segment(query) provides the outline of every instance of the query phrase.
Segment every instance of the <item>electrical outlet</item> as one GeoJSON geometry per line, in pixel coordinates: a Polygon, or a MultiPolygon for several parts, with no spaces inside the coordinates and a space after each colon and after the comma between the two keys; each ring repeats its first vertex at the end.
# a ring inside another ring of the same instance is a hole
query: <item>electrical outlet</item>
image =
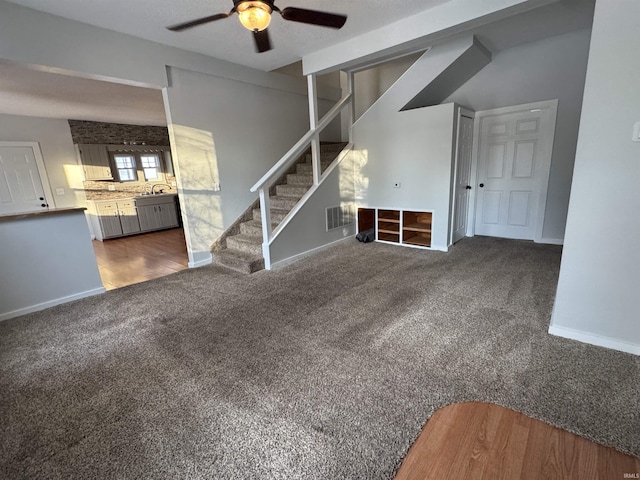
{"type": "Polygon", "coordinates": [[[176,181],[171,181],[170,183],[172,187],[176,187],[177,185],[176,181]]]}
{"type": "Polygon", "coordinates": [[[213,187],[213,191],[217,192],[221,190],[221,188],[220,183],[214,183],[213,187]]]}
{"type": "Polygon", "coordinates": [[[395,182],[393,185],[394,188],[401,188],[401,183],[399,182],[395,182]]]}
{"type": "Polygon", "coordinates": [[[108,185],[108,191],[115,191],[116,189],[115,185],[108,185]]]}
{"type": "Polygon", "coordinates": [[[634,125],[634,129],[632,137],[632,140],[635,142],[640,142],[640,122],[636,122],[634,125]]]}

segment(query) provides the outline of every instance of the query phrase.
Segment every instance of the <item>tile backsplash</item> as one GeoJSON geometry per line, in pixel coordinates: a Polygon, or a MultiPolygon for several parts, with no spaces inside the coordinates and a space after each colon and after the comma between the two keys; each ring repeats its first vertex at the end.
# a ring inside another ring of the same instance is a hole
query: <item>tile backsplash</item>
{"type": "MultiPolygon", "coordinates": [[[[87,200],[103,200],[129,198],[142,194],[145,190],[145,183],[135,182],[130,182],[124,183],[104,181],[84,181],[84,187],[87,200]],[[109,186],[114,186],[116,190],[109,190],[109,186]]],[[[169,187],[162,185],[162,189],[164,193],[177,193],[176,187],[169,187]]],[[[171,181],[175,181],[175,177],[167,176],[167,184],[171,185],[171,181]]],[[[149,185],[157,184],[164,184],[165,182],[156,182],[149,182],[149,185]]],[[[147,185],[146,192],[151,188],[147,185]]]]}

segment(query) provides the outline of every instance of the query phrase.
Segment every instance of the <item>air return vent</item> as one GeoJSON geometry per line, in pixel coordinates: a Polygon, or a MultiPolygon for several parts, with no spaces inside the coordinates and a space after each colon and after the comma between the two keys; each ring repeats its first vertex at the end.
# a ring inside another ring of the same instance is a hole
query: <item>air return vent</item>
{"type": "Polygon", "coordinates": [[[338,206],[327,208],[326,211],[326,227],[327,231],[349,225],[354,223],[354,209],[352,204],[338,206]]]}

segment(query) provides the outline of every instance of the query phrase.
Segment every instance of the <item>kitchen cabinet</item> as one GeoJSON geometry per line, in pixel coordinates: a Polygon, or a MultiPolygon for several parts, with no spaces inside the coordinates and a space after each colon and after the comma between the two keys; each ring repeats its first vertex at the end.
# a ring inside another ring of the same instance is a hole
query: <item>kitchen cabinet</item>
{"type": "Polygon", "coordinates": [[[78,149],[85,175],[85,180],[114,180],[113,173],[111,168],[109,154],[105,145],[79,144],[78,149]]]}
{"type": "Polygon", "coordinates": [[[141,205],[137,207],[141,231],[149,231],[175,227],[179,225],[178,221],[177,208],[173,195],[172,200],[167,202],[150,205],[141,205]]]}
{"type": "Polygon", "coordinates": [[[89,213],[96,239],[101,240],[163,229],[179,227],[179,214],[175,194],[158,194],[127,199],[107,200],[89,202],[89,213]]]}
{"type": "Polygon", "coordinates": [[[100,240],[138,233],[141,231],[136,210],[135,204],[133,200],[119,200],[115,201],[95,202],[95,209],[92,213],[94,232],[97,239],[100,240]]]}

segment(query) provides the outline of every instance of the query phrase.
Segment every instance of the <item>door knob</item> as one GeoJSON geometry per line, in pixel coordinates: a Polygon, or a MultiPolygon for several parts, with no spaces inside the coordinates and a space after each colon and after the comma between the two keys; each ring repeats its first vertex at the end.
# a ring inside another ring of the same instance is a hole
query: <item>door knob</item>
{"type": "Polygon", "coordinates": [[[47,207],[47,204],[43,203],[42,202],[41,207],[45,208],[43,207],[47,207]]]}
{"type": "Polygon", "coordinates": [[[469,190],[473,188],[469,185],[468,184],[465,188],[465,189],[469,190]]]}
{"type": "Polygon", "coordinates": [[[481,188],[485,187],[484,186],[484,183],[480,183],[479,186],[481,188]]]}
{"type": "Polygon", "coordinates": [[[38,197],[40,198],[38,199],[42,201],[46,199],[43,197],[38,197]]]}

